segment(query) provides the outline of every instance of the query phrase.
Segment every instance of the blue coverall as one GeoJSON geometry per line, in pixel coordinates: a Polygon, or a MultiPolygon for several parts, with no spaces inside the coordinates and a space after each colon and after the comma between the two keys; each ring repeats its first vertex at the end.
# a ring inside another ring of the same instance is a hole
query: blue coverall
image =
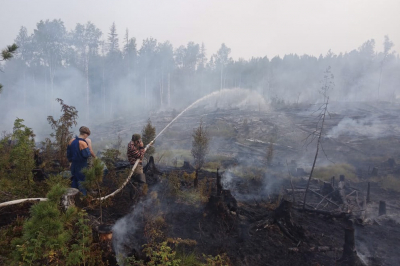
{"type": "Polygon", "coordinates": [[[68,145],[67,150],[67,157],[69,162],[71,162],[71,167],[70,169],[72,177],[72,183],[70,187],[79,189],[82,193],[82,194],[86,195],[87,193],[85,188],[83,187],[82,182],[85,181],[85,175],[81,172],[83,168],[89,166],[87,160],[91,154],[87,142],[83,139],[76,136],[74,140],[68,145]],[[79,142],[82,141],[87,144],[81,146],[86,146],[86,148],[81,149],[79,142]]]}

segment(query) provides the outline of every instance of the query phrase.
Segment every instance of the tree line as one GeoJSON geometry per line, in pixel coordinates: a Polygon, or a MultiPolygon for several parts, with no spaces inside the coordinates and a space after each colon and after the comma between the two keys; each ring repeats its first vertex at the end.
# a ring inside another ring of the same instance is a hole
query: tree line
{"type": "Polygon", "coordinates": [[[372,38],[350,52],[335,54],[329,50],[326,55],[315,56],[291,54],[282,57],[276,56],[270,59],[266,56],[235,60],[230,57],[231,49],[224,44],[213,54],[209,54],[204,44],[189,42],[176,48],[168,41],[159,42],[153,37],[145,38],[140,46],[127,28],[123,37],[119,36],[114,22],[107,33],[104,33],[92,23],[78,24],[71,30],[67,30],[62,20],[47,20],[38,22],[32,33],[28,33],[26,26],[21,28],[15,40],[18,49],[14,59],[5,63],[0,77],[4,86],[0,99],[4,108],[40,107],[48,113],[54,112],[57,98],[63,98],[81,110],[84,117],[113,118],[121,113],[180,108],[192,101],[209,93],[226,88],[238,87],[256,90],[266,98],[273,101],[298,102],[312,102],[316,100],[314,92],[319,86],[320,76],[329,65],[336,78],[335,90],[331,95],[332,101],[353,100],[392,100],[396,98],[395,88],[400,84],[400,58],[393,50],[393,45],[388,36],[384,36],[383,51],[376,51],[376,42],[372,38]]]}

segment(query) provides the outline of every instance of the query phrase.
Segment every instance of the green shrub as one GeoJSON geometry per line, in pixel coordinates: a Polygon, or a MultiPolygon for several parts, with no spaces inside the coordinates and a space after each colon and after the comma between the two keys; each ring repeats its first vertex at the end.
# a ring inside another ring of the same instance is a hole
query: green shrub
{"type": "Polygon", "coordinates": [[[223,254],[215,256],[215,257],[209,255],[207,256],[203,254],[203,256],[206,261],[206,266],[227,266],[232,265],[228,256],[224,253],[223,254]]]}
{"type": "Polygon", "coordinates": [[[177,251],[176,256],[177,259],[179,259],[181,264],[179,265],[192,266],[202,266],[203,264],[198,258],[194,252],[186,253],[182,251],[177,251]]]}
{"type": "Polygon", "coordinates": [[[220,120],[217,121],[217,122],[208,129],[209,136],[211,137],[215,137],[232,138],[236,136],[236,132],[233,126],[227,122],[220,120]]]}
{"type": "Polygon", "coordinates": [[[3,265],[11,265],[12,258],[12,254],[14,250],[14,246],[11,244],[13,239],[17,238],[22,236],[22,231],[25,220],[23,217],[17,217],[15,221],[8,225],[4,226],[0,228],[0,264],[3,265]]]}
{"type": "Polygon", "coordinates": [[[142,266],[146,265],[153,266],[177,266],[182,265],[180,259],[176,257],[176,252],[174,251],[168,246],[166,241],[154,244],[145,244],[143,251],[149,260],[146,264],[143,260],[137,260],[133,257],[125,259],[123,265],[142,266]]]}
{"type": "Polygon", "coordinates": [[[180,190],[181,183],[179,177],[178,173],[176,172],[171,172],[167,177],[168,182],[168,186],[169,194],[172,196],[177,196],[180,190]]]}
{"type": "Polygon", "coordinates": [[[69,208],[65,211],[61,209],[60,199],[67,189],[59,184],[52,187],[47,195],[48,201],[38,203],[31,207],[31,217],[23,224],[22,236],[13,240],[12,244],[14,248],[13,264],[32,265],[78,265],[82,264],[93,265],[97,265],[101,260],[91,254],[90,249],[92,232],[87,224],[86,213],[74,207],[69,208]]]}
{"type": "MultiPolygon", "coordinates": [[[[101,190],[102,192],[101,184],[103,181],[103,173],[104,165],[100,158],[95,158],[93,161],[92,166],[88,168],[83,169],[82,172],[85,176],[85,180],[83,183],[83,185],[86,189],[91,190],[97,190],[98,194],[98,197],[102,197],[102,195],[101,190]]],[[[102,222],[102,201],[98,200],[99,205],[100,211],[100,222],[102,222]]]]}

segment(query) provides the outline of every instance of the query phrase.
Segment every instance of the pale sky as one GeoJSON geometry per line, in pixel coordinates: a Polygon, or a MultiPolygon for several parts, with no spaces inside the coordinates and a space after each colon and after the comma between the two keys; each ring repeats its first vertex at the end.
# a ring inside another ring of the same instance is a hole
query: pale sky
{"type": "Polygon", "coordinates": [[[78,23],[92,22],[101,29],[105,38],[112,23],[116,23],[121,45],[127,27],[131,37],[136,37],[139,49],[143,39],[150,37],[156,38],[159,42],[170,41],[175,48],[191,41],[198,43],[204,42],[209,57],[216,52],[223,42],[232,50],[231,56],[235,59],[241,58],[248,59],[254,56],[265,56],[272,57],[291,53],[315,55],[326,54],[329,49],[336,54],[357,48],[368,39],[376,39],[376,50],[383,50],[383,35],[388,35],[395,45],[393,49],[400,52],[400,0],[240,0],[88,0],[0,0],[1,13],[0,18],[0,49],[12,43],[17,35],[21,26],[26,26],[30,35],[39,21],[49,19],[61,19],[69,31],[78,23]]]}

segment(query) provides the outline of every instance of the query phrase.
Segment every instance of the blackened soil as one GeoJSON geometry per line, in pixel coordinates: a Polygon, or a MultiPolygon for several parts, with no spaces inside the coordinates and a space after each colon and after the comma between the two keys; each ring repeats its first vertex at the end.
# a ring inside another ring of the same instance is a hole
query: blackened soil
{"type": "Polygon", "coordinates": [[[197,208],[183,204],[176,204],[173,212],[166,215],[166,221],[169,226],[168,236],[173,237],[188,238],[196,240],[198,244],[196,248],[199,253],[215,255],[226,253],[234,265],[337,265],[336,260],[340,258],[341,252],[332,251],[323,253],[319,252],[307,252],[311,247],[318,246],[343,247],[345,221],[322,217],[318,215],[302,213],[292,210],[292,216],[293,222],[304,230],[305,236],[296,242],[285,235],[274,221],[274,212],[270,204],[257,204],[238,203],[238,209],[236,213],[217,213],[206,206],[197,208]],[[291,252],[289,248],[298,247],[301,252],[291,252]]]}

